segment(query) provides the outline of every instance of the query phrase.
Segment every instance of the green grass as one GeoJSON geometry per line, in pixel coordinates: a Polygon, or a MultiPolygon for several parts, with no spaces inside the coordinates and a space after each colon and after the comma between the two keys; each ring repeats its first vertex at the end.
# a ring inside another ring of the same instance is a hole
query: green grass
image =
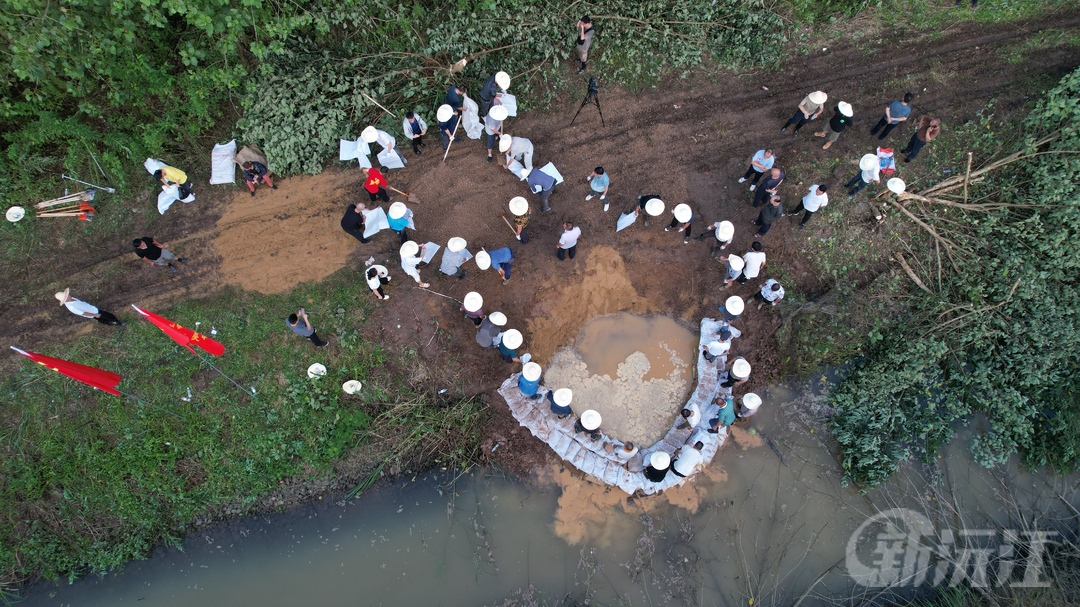
{"type": "Polygon", "coordinates": [[[478,441],[482,405],[473,401],[433,407],[433,391],[409,386],[407,353],[389,352],[367,338],[369,298],[350,272],[343,271],[319,285],[305,284],[285,296],[264,296],[234,291],[158,313],[189,327],[216,328],[228,351],[212,363],[258,395],[245,394],[133,312],[116,310],[131,323],[120,330],[94,324],[92,332],[63,346],[41,347],[42,353],[104,368],[125,376],[119,387],[142,401],[99,393],[28,361],[15,367],[0,386],[5,404],[0,449],[0,567],[7,584],[39,575],[52,579],[100,573],[146,555],[158,542],[177,543],[192,520],[220,514],[225,507],[243,513],[285,479],[324,478],[351,472],[358,475],[390,460],[405,466],[438,458],[445,467],[471,461],[478,441]],[[305,305],[319,334],[333,343],[322,350],[286,329],[284,317],[305,305]],[[360,395],[345,396],[339,384],[355,377],[365,384],[360,395]],[[305,371],[311,362],[322,362],[329,369],[326,377],[310,380],[305,371]],[[181,401],[190,386],[194,396],[190,403],[181,401]],[[352,471],[340,468],[350,460],[352,471]]]}
{"type": "Polygon", "coordinates": [[[955,7],[953,0],[784,0],[778,4],[787,8],[795,22],[808,25],[837,22],[850,19],[856,16],[869,16],[880,20],[882,24],[907,30],[931,29],[963,19],[988,23],[1001,23],[1039,16],[1052,11],[1074,8],[1076,3],[1069,0],[981,0],[978,7],[973,9],[969,0],[963,0],[960,7],[955,7]]]}

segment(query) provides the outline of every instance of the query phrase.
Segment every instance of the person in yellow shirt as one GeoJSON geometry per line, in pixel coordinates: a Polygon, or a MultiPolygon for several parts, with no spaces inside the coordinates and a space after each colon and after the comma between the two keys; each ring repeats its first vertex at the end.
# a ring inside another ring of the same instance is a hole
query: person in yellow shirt
{"type": "Polygon", "coordinates": [[[188,183],[188,178],[185,172],[173,167],[167,165],[154,172],[154,177],[166,185],[174,184],[178,185],[181,201],[193,195],[193,191],[188,183]]]}

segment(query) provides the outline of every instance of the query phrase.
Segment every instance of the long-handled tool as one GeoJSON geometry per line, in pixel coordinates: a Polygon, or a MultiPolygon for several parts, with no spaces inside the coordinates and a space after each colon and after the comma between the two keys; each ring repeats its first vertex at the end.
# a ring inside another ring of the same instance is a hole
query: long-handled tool
{"type": "MultiPolygon", "coordinates": [[[[113,188],[109,187],[100,186],[73,178],[62,173],[62,179],[65,179],[103,191],[110,193],[114,193],[117,191],[113,188]]],[[[96,158],[95,161],[96,164],[96,158]]],[[[100,170],[100,164],[99,167],[100,170]]]]}
{"type": "Polygon", "coordinates": [[[384,111],[395,118],[397,118],[396,114],[390,111],[376,101],[364,92],[361,92],[361,95],[370,101],[384,111]]]}
{"type": "Polygon", "coordinates": [[[404,192],[398,189],[391,186],[386,186],[391,190],[397,193],[407,197],[408,201],[411,203],[417,204],[422,203],[418,197],[411,193],[404,192]]]}
{"type": "Polygon", "coordinates": [[[77,205],[83,202],[88,202],[93,200],[95,195],[96,190],[87,190],[64,196],[59,198],[46,201],[35,204],[35,208],[41,209],[63,205],[77,205]]]}
{"type": "Polygon", "coordinates": [[[445,163],[449,150],[453,143],[456,139],[456,133],[461,122],[463,117],[459,115],[454,129],[452,133],[443,157],[442,162],[445,163]]]}
{"type": "Polygon", "coordinates": [[[500,218],[501,217],[511,230],[516,238],[520,239],[519,235],[517,231],[509,221],[504,214],[499,213],[500,218]]]}

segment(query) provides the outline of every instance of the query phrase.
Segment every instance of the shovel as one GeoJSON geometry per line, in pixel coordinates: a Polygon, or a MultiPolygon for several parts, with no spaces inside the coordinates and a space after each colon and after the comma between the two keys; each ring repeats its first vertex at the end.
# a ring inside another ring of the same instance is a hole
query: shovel
{"type": "Polygon", "coordinates": [[[420,199],[411,193],[404,192],[395,188],[391,186],[388,186],[390,190],[407,197],[409,203],[417,204],[421,203],[420,199]]]}
{"type": "Polygon", "coordinates": [[[453,143],[456,139],[456,133],[462,121],[463,116],[459,115],[450,139],[447,145],[442,162],[445,163],[449,150],[453,143]]]}

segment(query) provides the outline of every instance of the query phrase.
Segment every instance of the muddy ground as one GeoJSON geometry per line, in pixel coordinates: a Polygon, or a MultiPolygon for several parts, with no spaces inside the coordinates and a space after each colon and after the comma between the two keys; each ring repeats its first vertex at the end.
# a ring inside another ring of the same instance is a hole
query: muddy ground
{"type": "MultiPolygon", "coordinates": [[[[867,206],[850,202],[840,188],[856,170],[846,163],[875,148],[868,132],[889,100],[915,90],[913,118],[928,113],[943,117],[945,128],[971,119],[993,98],[999,110],[1017,110],[1037,97],[1040,89],[1080,65],[1080,48],[1031,49],[1020,62],[1006,63],[999,51],[1043,29],[1080,26],[1078,11],[1023,25],[956,24],[944,33],[859,36],[791,44],[791,60],[774,70],[702,72],[688,80],[672,80],[642,94],[606,87],[600,96],[606,127],[591,105],[570,125],[585,89],[566,92],[549,112],[531,112],[507,121],[507,132],[533,140],[535,167],[553,161],[566,178],[551,198],[552,213],[540,214],[534,197],[530,244],[519,244],[499,216],[512,196],[526,195],[526,185],[497,164],[488,164],[481,141],[463,140],[443,165],[437,139],[431,139],[423,157],[407,152],[409,167],[389,173],[391,184],[417,195],[415,240],[444,244],[452,235],[466,238],[472,251],[512,246],[517,258],[512,281],[504,287],[495,271],[479,272],[471,262],[462,281],[437,272],[439,256],[421,273],[434,291],[459,300],[471,289],[483,294],[487,311],[500,310],[525,334],[525,350],[543,364],[593,316],[625,311],[669,315],[692,329],[730,294],[750,297],[781,266],[796,281],[785,288],[809,300],[831,289],[805,251],[806,240],[823,236],[826,223],[815,218],[804,231],[795,231],[796,218],[785,218],[762,239],[769,260],[760,280],[722,291],[720,265],[710,257],[707,243],[683,244],[681,235],[664,232],[673,204],[686,201],[695,211],[694,231],[724,218],[737,225],[733,253],[747,251],[755,230],[749,192],[737,183],[755,149],[772,147],[788,177],[780,189],[786,206],[794,206],[812,182],[832,185],[831,213],[868,214],[867,206]],[[829,108],[842,99],[853,104],[857,124],[827,152],[813,135],[829,114],[794,136],[777,132],[803,96],[817,88],[830,94],[829,108]],[[665,216],[615,234],[614,220],[643,193],[660,194],[669,205],[665,216]],[[612,175],[609,213],[602,212],[597,200],[585,202],[585,176],[599,164],[612,175]],[[554,251],[564,220],[583,228],[577,259],[559,262],[554,251]],[[823,157],[842,159],[833,174],[814,174],[803,169],[823,157]]],[[[70,333],[98,328],[59,309],[51,294],[68,286],[81,298],[118,312],[134,301],[152,308],[213,294],[230,285],[268,293],[284,292],[300,281],[319,280],[340,269],[359,270],[370,255],[391,268],[390,302],[376,306],[368,336],[392,348],[416,348],[432,374],[426,381],[484,397],[492,406],[483,452],[500,445],[493,462],[519,474],[528,473],[549,456],[546,448],[518,426],[493,391],[515,367],[475,345],[473,325],[462,319],[456,302],[419,289],[399,268],[396,236],[386,230],[364,246],[341,231],[338,224],[345,204],[365,199],[356,167],[333,166],[319,176],[279,180],[279,191],[260,190],[254,199],[239,187],[197,185],[197,203],[175,205],[164,218],[141,207],[152,206],[150,191],[140,199],[131,236],[153,235],[193,261],[176,274],[145,266],[131,255],[128,241],[102,243],[88,226],[49,224],[40,232],[42,253],[28,252],[26,263],[5,270],[0,336],[25,347],[65,340],[70,333]],[[432,339],[433,320],[447,332],[432,339]]],[[[773,338],[782,321],[776,310],[751,306],[737,325],[744,333],[732,350],[752,362],[754,373],[742,392],[775,379],[784,344],[773,338]]],[[[913,131],[906,125],[889,140],[899,150],[913,131]]],[[[357,298],[372,297],[357,275],[357,298]]],[[[192,159],[189,166],[208,165],[208,158],[192,159]]]]}

